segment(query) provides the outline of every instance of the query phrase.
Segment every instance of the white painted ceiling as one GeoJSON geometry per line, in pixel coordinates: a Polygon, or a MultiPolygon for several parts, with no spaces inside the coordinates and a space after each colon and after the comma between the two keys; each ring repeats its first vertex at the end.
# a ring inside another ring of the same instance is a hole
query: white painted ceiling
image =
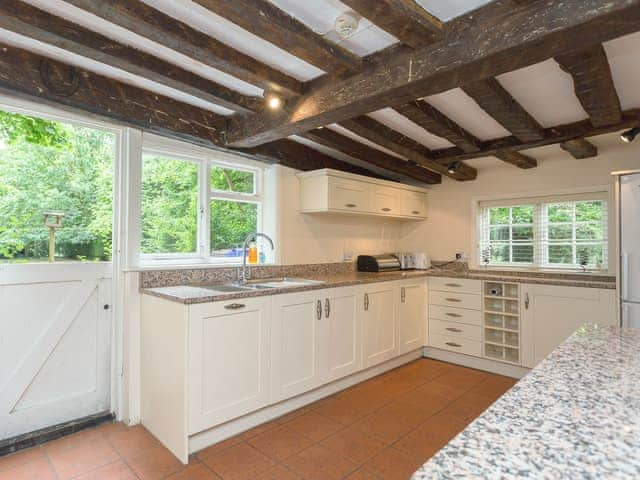
{"type": "Polygon", "coordinates": [[[604,47],[612,70],[612,74],[614,81],[623,109],[640,108],[640,32],[637,32],[605,43],[604,47]]]}

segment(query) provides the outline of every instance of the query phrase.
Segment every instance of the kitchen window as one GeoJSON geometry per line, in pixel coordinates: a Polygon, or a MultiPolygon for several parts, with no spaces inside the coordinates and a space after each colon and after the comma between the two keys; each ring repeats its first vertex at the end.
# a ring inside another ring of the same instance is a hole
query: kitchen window
{"type": "Polygon", "coordinates": [[[608,270],[608,193],[601,193],[533,198],[517,200],[495,200],[478,203],[478,230],[477,261],[479,265],[503,267],[515,267],[549,269],[575,269],[608,270]]]}

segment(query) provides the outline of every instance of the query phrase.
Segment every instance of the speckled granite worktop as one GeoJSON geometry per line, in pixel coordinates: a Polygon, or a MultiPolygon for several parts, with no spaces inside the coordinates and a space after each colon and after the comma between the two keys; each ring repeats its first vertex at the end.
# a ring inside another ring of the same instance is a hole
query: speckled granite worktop
{"type": "Polygon", "coordinates": [[[246,291],[223,294],[216,294],[205,287],[236,280],[236,268],[172,270],[141,272],[141,292],[147,294],[187,304],[202,303],[320,289],[406,279],[435,276],[455,278],[517,282],[610,289],[616,289],[615,277],[608,277],[585,274],[575,274],[528,272],[470,270],[466,268],[466,264],[456,264],[442,268],[434,268],[422,271],[401,271],[374,273],[355,272],[353,264],[346,263],[252,267],[252,278],[287,277],[297,277],[324,281],[322,284],[308,285],[292,288],[278,288],[246,291]]]}
{"type": "Polygon", "coordinates": [[[488,479],[636,479],[640,478],[640,330],[611,327],[583,326],[574,334],[416,472],[411,480],[467,478],[488,479]]]}

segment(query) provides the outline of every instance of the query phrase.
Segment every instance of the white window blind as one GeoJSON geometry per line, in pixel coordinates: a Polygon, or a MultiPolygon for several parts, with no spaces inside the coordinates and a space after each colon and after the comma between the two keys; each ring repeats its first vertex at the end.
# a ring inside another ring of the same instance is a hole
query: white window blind
{"type": "Polygon", "coordinates": [[[567,196],[545,197],[484,202],[479,202],[478,235],[478,262],[482,265],[539,268],[556,268],[573,269],[586,268],[598,270],[606,270],[608,263],[608,209],[606,192],[567,196]]]}

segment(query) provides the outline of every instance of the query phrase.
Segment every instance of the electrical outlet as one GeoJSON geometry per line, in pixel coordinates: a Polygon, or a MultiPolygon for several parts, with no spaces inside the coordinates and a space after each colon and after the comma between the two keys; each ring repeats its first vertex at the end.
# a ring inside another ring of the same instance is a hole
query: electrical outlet
{"type": "Polygon", "coordinates": [[[466,253],[464,252],[459,252],[455,254],[455,257],[456,261],[462,261],[466,260],[466,253]]]}
{"type": "Polygon", "coordinates": [[[343,261],[352,261],[353,259],[353,252],[349,251],[345,251],[343,254],[343,261]]]}

